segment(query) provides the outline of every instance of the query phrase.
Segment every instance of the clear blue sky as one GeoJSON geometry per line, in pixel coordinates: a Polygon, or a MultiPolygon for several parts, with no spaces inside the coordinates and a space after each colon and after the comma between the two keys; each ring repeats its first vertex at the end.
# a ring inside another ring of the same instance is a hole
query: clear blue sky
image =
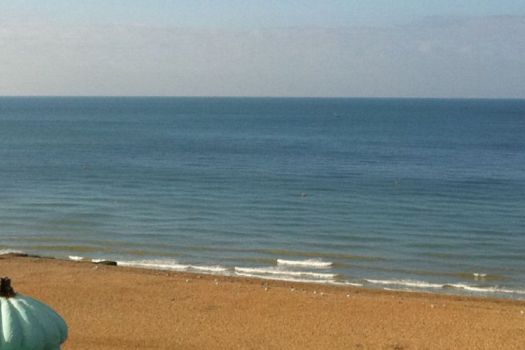
{"type": "Polygon", "coordinates": [[[0,95],[92,95],[337,96],[525,98],[525,0],[360,0],[278,0],[0,0],[0,95]]]}

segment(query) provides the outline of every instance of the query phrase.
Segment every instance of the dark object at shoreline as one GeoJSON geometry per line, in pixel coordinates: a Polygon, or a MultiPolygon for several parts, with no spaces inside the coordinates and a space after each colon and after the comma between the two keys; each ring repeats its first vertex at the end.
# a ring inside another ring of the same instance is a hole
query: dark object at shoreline
{"type": "Polygon", "coordinates": [[[102,261],[94,262],[95,264],[100,265],[117,266],[117,262],[115,261],[104,260],[102,261]]]}

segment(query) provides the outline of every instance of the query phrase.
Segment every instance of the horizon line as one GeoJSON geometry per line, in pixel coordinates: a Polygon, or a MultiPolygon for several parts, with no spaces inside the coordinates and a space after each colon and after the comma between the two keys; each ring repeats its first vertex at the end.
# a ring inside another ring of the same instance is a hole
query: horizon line
{"type": "Polygon", "coordinates": [[[525,97],[433,97],[411,96],[282,96],[262,95],[258,96],[224,95],[0,95],[0,98],[205,98],[246,99],[385,99],[383,100],[392,99],[405,99],[436,100],[525,100],[525,97]]]}

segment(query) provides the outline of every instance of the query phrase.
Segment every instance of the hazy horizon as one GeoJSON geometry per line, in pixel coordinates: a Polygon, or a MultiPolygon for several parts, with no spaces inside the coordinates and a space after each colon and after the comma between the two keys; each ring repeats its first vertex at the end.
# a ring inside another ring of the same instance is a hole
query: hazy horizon
{"type": "Polygon", "coordinates": [[[459,4],[452,1],[424,1],[399,4],[378,0],[360,4],[351,2],[331,1],[320,4],[310,0],[276,2],[223,0],[212,4],[186,1],[108,1],[92,0],[79,5],[60,0],[47,1],[44,5],[34,0],[2,2],[0,6],[0,96],[103,96],[264,97],[495,98],[525,98],[525,3],[509,0],[498,3],[466,1],[459,4]]]}
{"type": "Polygon", "coordinates": [[[493,97],[409,97],[396,97],[374,96],[362,96],[358,97],[354,96],[261,96],[224,96],[202,95],[118,95],[0,95],[0,98],[58,98],[91,98],[96,99],[113,98],[117,99],[120,98],[124,99],[128,98],[163,99],[177,98],[184,99],[200,98],[205,99],[286,99],[337,99],[388,100],[514,100],[518,101],[525,100],[525,98],[493,97]]]}

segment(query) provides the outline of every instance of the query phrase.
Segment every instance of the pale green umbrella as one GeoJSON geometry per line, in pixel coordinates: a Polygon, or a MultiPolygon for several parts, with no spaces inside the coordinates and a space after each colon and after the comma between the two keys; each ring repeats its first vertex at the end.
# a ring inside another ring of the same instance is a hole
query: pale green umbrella
{"type": "Polygon", "coordinates": [[[9,278],[0,278],[0,350],[59,350],[62,343],[67,339],[68,331],[67,325],[61,316],[48,306],[39,301],[15,292],[11,286],[11,282],[9,278]]]}

